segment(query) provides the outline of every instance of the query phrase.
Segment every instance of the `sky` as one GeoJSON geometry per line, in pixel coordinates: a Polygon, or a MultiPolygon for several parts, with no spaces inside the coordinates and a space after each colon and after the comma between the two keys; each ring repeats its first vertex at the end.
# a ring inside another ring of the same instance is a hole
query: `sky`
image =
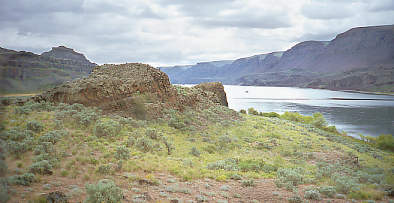
{"type": "Polygon", "coordinates": [[[355,27],[394,24],[394,0],[388,0],[115,0],[0,0],[0,47],[17,50],[30,51],[39,54],[56,46],[64,45],[84,54],[90,60],[99,64],[110,63],[140,62],[160,66],[192,64],[203,61],[233,59],[288,49],[300,42],[308,40],[332,40],[338,34],[355,27]]]}

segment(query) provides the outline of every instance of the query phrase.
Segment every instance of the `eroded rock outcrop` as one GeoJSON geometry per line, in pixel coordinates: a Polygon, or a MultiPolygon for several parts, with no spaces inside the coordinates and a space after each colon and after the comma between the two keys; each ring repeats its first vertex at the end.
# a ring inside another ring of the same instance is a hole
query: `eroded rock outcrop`
{"type": "Polygon", "coordinates": [[[222,83],[212,83],[202,84],[192,88],[186,88],[187,93],[182,93],[175,87],[171,85],[168,76],[164,73],[155,68],[145,64],[135,63],[129,63],[118,65],[108,64],[95,67],[89,77],[65,83],[33,98],[36,101],[47,101],[57,103],[79,103],[88,106],[95,106],[105,111],[120,114],[124,116],[135,116],[136,112],[141,114],[141,107],[147,113],[149,118],[160,117],[163,113],[163,109],[173,109],[181,111],[187,108],[200,109],[207,108],[212,105],[222,105],[227,106],[227,100],[222,83]]]}
{"type": "MultiPolygon", "coordinates": [[[[224,90],[224,87],[221,82],[209,82],[205,83],[202,83],[198,85],[197,85],[193,88],[199,88],[205,91],[208,91],[213,92],[218,100],[216,102],[224,106],[228,106],[228,104],[226,94],[224,90]]],[[[214,97],[213,99],[215,99],[214,97]]]]}

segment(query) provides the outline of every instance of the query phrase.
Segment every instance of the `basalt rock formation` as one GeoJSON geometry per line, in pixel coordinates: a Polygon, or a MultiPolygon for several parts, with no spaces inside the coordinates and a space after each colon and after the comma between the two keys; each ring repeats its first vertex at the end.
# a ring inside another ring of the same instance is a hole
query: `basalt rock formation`
{"type": "Polygon", "coordinates": [[[384,25],[382,26],[374,26],[353,28],[336,36],[335,39],[328,41],[304,41],[283,52],[275,52],[266,54],[262,54],[230,61],[224,61],[215,66],[210,62],[204,62],[204,64],[211,64],[209,67],[203,66],[199,63],[195,65],[167,67],[160,68],[169,75],[171,81],[181,84],[196,84],[203,81],[220,81],[225,84],[240,85],[279,86],[289,86],[323,88],[338,90],[354,90],[388,92],[394,93],[394,80],[392,76],[394,72],[394,25],[384,25]],[[378,73],[376,72],[383,70],[385,74],[378,73]]]}
{"type": "Polygon", "coordinates": [[[172,86],[167,75],[159,70],[146,64],[134,63],[128,63],[119,65],[107,64],[95,67],[92,72],[88,77],[65,83],[33,98],[36,101],[47,101],[57,103],[66,103],[70,104],[77,103],[83,104],[86,106],[95,106],[107,112],[119,114],[123,116],[131,116],[135,117],[140,113],[146,113],[148,118],[161,117],[165,109],[173,109],[181,111],[187,108],[202,109],[209,107],[211,105],[222,105],[227,106],[227,100],[222,83],[215,83],[203,84],[193,88],[188,88],[188,94],[184,94],[178,91],[176,87],[172,86]]]}
{"type": "Polygon", "coordinates": [[[213,92],[218,100],[217,103],[218,103],[224,106],[228,106],[227,98],[222,83],[218,82],[210,82],[206,83],[202,83],[198,85],[197,85],[193,88],[199,88],[205,91],[213,92]]]}
{"type": "Polygon", "coordinates": [[[97,64],[90,62],[84,55],[64,46],[51,48],[53,49],[40,55],[29,52],[9,50],[9,49],[0,48],[0,93],[37,92],[52,86],[60,84],[66,81],[87,76],[97,64]]]}

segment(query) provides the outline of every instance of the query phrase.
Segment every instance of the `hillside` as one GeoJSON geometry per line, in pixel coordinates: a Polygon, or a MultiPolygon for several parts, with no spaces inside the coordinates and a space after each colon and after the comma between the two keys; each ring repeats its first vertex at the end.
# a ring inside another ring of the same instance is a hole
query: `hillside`
{"type": "Polygon", "coordinates": [[[393,172],[394,158],[393,147],[394,141],[391,135],[363,141],[339,134],[333,126],[327,126],[321,114],[306,116],[288,112],[282,115],[271,113],[260,113],[250,108],[248,114],[235,112],[227,107],[226,95],[221,83],[204,83],[191,88],[171,85],[166,74],[148,65],[134,63],[117,65],[108,64],[95,67],[89,77],[65,83],[32,98],[27,102],[15,102],[5,99],[1,103],[0,144],[0,202],[85,202],[89,203],[108,202],[299,202],[307,201],[358,202],[365,200],[392,201],[394,197],[394,176],[393,172]]]}
{"type": "Polygon", "coordinates": [[[353,28],[336,36],[336,38],[330,41],[308,41],[302,42],[283,52],[277,52],[252,56],[235,60],[231,64],[227,64],[219,67],[210,67],[210,71],[205,69],[203,74],[199,74],[199,65],[190,66],[186,69],[177,67],[161,68],[164,72],[168,73],[171,81],[178,83],[197,83],[203,81],[220,81],[226,84],[251,85],[274,86],[288,86],[324,88],[338,90],[357,90],[372,91],[393,92],[394,88],[393,84],[394,78],[386,75],[392,76],[394,71],[394,25],[388,25],[384,26],[380,26],[353,28]],[[355,80],[359,81],[366,78],[374,78],[366,82],[362,82],[355,86],[355,80]],[[385,74],[379,74],[378,71],[384,69],[385,74]],[[360,72],[354,74],[350,77],[349,72],[360,72]],[[193,77],[188,77],[188,73],[192,73],[193,77]]]}
{"type": "Polygon", "coordinates": [[[90,73],[95,64],[86,59],[84,55],[76,52],[72,49],[62,46],[58,47],[54,47],[51,51],[38,55],[30,52],[9,50],[0,47],[0,93],[11,93],[34,92],[41,91],[50,87],[52,87],[63,82],[86,76],[90,73]]]}

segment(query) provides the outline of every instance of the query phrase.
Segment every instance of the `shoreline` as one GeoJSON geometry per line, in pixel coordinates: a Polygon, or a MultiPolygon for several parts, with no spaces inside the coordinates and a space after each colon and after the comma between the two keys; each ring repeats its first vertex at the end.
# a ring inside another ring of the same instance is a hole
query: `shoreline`
{"type": "Polygon", "coordinates": [[[343,92],[356,93],[366,94],[375,95],[381,95],[394,96],[394,93],[378,92],[370,92],[366,91],[350,90],[332,90],[335,91],[339,91],[343,92]]]}

